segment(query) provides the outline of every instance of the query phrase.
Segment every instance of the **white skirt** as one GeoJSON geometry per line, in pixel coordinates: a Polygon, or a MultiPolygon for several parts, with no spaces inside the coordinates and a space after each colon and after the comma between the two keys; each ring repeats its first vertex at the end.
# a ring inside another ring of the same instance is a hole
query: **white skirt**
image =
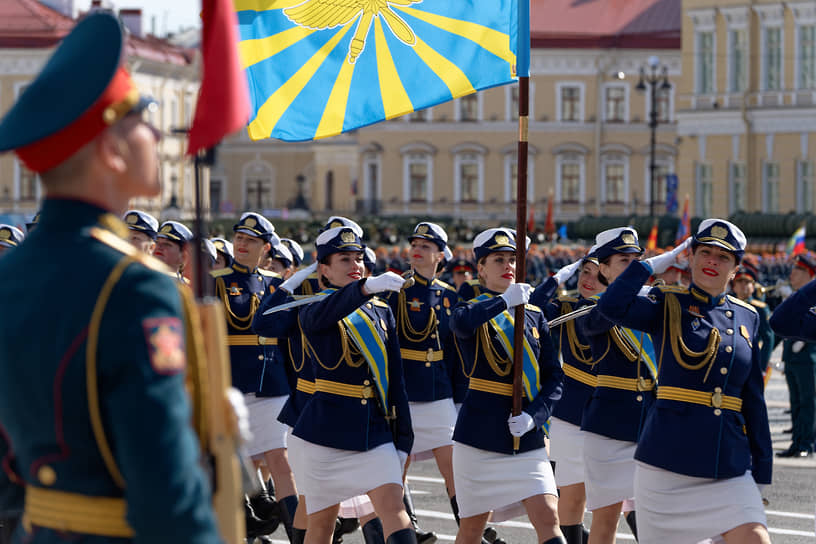
{"type": "Polygon", "coordinates": [[[288,426],[278,421],[277,418],[289,395],[270,397],[257,397],[253,394],[245,394],[244,398],[249,411],[249,420],[252,439],[247,446],[248,453],[252,456],[259,455],[271,450],[287,447],[286,437],[288,426]]]}
{"type": "Polygon", "coordinates": [[[359,519],[367,515],[374,513],[374,509],[373,504],[368,496],[364,494],[344,500],[340,503],[339,517],[346,518],[355,518],[359,519]]]}
{"type": "Polygon", "coordinates": [[[556,485],[545,447],[514,455],[498,453],[471,447],[454,441],[453,450],[453,470],[460,518],[470,517],[492,511],[491,521],[498,522],[524,515],[526,511],[521,501],[534,496],[544,494],[557,495],[556,485]]]}
{"type": "Polygon", "coordinates": [[[414,437],[411,458],[413,462],[433,458],[432,450],[439,447],[453,445],[452,437],[457,417],[457,413],[451,398],[428,402],[410,402],[409,406],[414,437]]]}
{"type": "Polygon", "coordinates": [[[580,427],[560,419],[552,417],[549,434],[550,438],[550,458],[556,462],[555,471],[555,477],[557,485],[562,487],[585,482],[585,468],[583,454],[584,434],[580,427]]]}
{"type": "MultiPolygon", "coordinates": [[[[293,441],[292,436],[293,427],[287,427],[287,431],[286,436],[288,448],[287,447],[288,461],[297,485],[303,478],[302,472],[301,453],[298,448],[304,441],[293,441]]],[[[304,495],[302,490],[298,489],[298,495],[304,495]]]]}
{"type": "Polygon", "coordinates": [[[585,486],[587,503],[586,508],[590,511],[624,501],[634,496],[634,473],[635,467],[634,454],[636,447],[636,443],[616,440],[593,433],[584,431],[585,486]]]}
{"type": "Polygon", "coordinates": [[[300,457],[299,463],[301,476],[297,483],[299,490],[306,498],[307,513],[311,514],[340,503],[345,500],[366,493],[383,485],[391,483],[402,486],[402,472],[398,455],[394,444],[390,442],[364,452],[331,448],[305,441],[294,435],[290,437],[290,446],[300,457]]]}
{"type": "Polygon", "coordinates": [[[637,520],[639,540],[644,543],[655,542],[662,544],[692,544],[708,538],[714,539],[723,533],[747,523],[759,523],[767,527],[767,521],[760,493],[749,470],[741,476],[719,480],[682,475],[636,461],[635,482],[635,494],[637,506],[637,520]]]}

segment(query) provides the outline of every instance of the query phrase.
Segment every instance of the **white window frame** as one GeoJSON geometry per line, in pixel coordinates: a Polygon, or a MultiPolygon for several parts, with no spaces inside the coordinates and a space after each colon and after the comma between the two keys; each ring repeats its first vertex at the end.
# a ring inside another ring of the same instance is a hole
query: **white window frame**
{"type": "MultiPolygon", "coordinates": [[[[461,166],[466,163],[475,163],[477,167],[477,192],[476,203],[484,203],[484,158],[488,150],[483,146],[476,144],[462,144],[450,149],[454,157],[453,165],[454,169],[453,176],[454,184],[453,199],[454,203],[462,203],[462,191],[461,166]]],[[[466,203],[472,203],[472,201],[467,201],[466,203]]]]}
{"type": "Polygon", "coordinates": [[[717,11],[713,8],[707,8],[703,9],[689,10],[687,14],[691,21],[693,29],[693,72],[694,80],[693,87],[695,95],[702,95],[715,94],[717,91],[717,48],[716,23],[717,11]],[[700,33],[712,33],[713,37],[712,45],[713,49],[713,56],[712,75],[713,87],[710,92],[700,92],[700,79],[701,68],[698,61],[700,54],[699,48],[700,40],[700,33]]]}
{"type": "Polygon", "coordinates": [[[556,83],[556,118],[558,122],[571,123],[580,123],[585,121],[585,108],[586,86],[584,82],[578,81],[560,81],[556,83]],[[562,117],[562,87],[579,87],[579,93],[578,118],[576,121],[565,121],[562,117]]]}
{"type": "MultiPolygon", "coordinates": [[[[511,169],[512,165],[517,162],[517,154],[514,152],[506,152],[504,155],[503,165],[504,177],[504,203],[512,203],[516,195],[515,187],[512,182],[511,169]]],[[[528,203],[534,203],[535,199],[535,154],[528,148],[527,185],[527,197],[528,203]]]]}
{"type": "Polygon", "coordinates": [[[601,156],[601,199],[602,205],[613,204],[622,204],[628,207],[630,200],[630,191],[629,156],[625,154],[616,152],[608,152],[601,156]],[[607,190],[606,167],[609,165],[617,165],[619,164],[623,166],[624,185],[623,186],[623,200],[619,201],[609,202],[607,198],[607,190]]]}
{"type": "Polygon", "coordinates": [[[607,82],[602,85],[601,93],[603,109],[602,112],[604,122],[617,123],[628,123],[630,120],[630,89],[628,83],[622,82],[607,82]],[[624,106],[623,119],[610,121],[607,117],[607,88],[624,88],[624,106]]]}
{"type": "Polygon", "coordinates": [[[801,73],[800,50],[800,35],[801,27],[816,25],[816,5],[810,1],[795,3],[788,3],[787,6],[791,9],[794,19],[794,77],[795,75],[794,86],[795,89],[809,89],[800,87],[801,73]]]}
{"type": "Polygon", "coordinates": [[[759,49],[760,69],[760,91],[782,92],[785,88],[785,35],[784,12],[785,9],[783,4],[752,5],[752,9],[757,13],[759,21],[759,29],[760,45],[759,49]],[[771,28],[776,28],[780,30],[780,74],[779,78],[780,84],[780,89],[768,89],[767,87],[766,36],[766,31],[771,28]]]}
{"type": "MultiPolygon", "coordinates": [[[[382,162],[381,153],[369,152],[364,154],[363,159],[363,177],[362,200],[368,200],[368,196],[371,192],[370,166],[375,165],[377,172],[376,184],[373,191],[375,200],[382,200],[382,162]]],[[[356,198],[362,198],[359,193],[356,198]]]]}
{"type": "Polygon", "coordinates": [[[579,213],[583,214],[585,210],[586,194],[586,154],[578,152],[566,150],[556,155],[555,168],[555,192],[554,196],[556,205],[559,211],[563,202],[562,179],[562,165],[565,163],[578,163],[579,167],[579,213]]]}
{"type": "Polygon", "coordinates": [[[750,14],[748,6],[736,6],[738,7],[722,8],[718,9],[724,17],[726,22],[726,88],[728,93],[734,93],[743,92],[748,88],[750,73],[751,47],[751,35],[749,26],[750,14]],[[733,50],[731,36],[731,31],[745,31],[746,35],[746,57],[745,61],[746,83],[745,81],[746,88],[741,91],[732,91],[734,81],[732,77],[733,59],[733,50]]]}
{"type": "Polygon", "coordinates": [[[717,37],[715,29],[695,29],[694,38],[694,93],[700,95],[709,95],[717,93],[717,37]],[[700,57],[700,43],[702,34],[712,34],[712,72],[711,76],[712,88],[707,90],[701,89],[702,71],[702,66],[699,61],[700,57]]]}
{"type": "MultiPolygon", "coordinates": [[[[483,93],[477,91],[475,94],[477,102],[477,116],[475,122],[480,122],[483,120],[483,93]]],[[[454,102],[454,121],[458,122],[462,121],[461,110],[461,102],[463,97],[459,97],[454,102]]],[[[469,122],[473,122],[475,121],[466,121],[469,122]]],[[[466,95],[469,97],[470,95],[466,95]]]]}
{"type": "MultiPolygon", "coordinates": [[[[505,86],[505,115],[504,117],[505,121],[514,122],[518,119],[512,119],[512,111],[513,107],[512,94],[512,89],[518,89],[518,83],[505,86]]],[[[528,109],[529,119],[534,120],[535,118],[535,82],[531,81],[529,83],[529,102],[528,109]]]]}
{"type": "Polygon", "coordinates": [[[765,213],[780,213],[781,207],[781,166],[779,162],[780,161],[764,159],[761,163],[762,197],[762,211],[765,213]],[[777,210],[772,210],[771,208],[768,173],[767,168],[769,164],[776,164],[779,172],[776,185],[777,187],[777,210]]]}
{"type": "Polygon", "coordinates": [[[710,183],[713,191],[714,178],[713,167],[708,161],[695,162],[694,168],[695,182],[695,215],[704,217],[708,217],[712,209],[706,209],[706,205],[713,207],[713,204],[705,204],[702,192],[702,177],[701,175],[703,167],[708,167],[711,171],[711,176],[710,183]]]}
{"type": "Polygon", "coordinates": [[[727,162],[728,174],[728,196],[729,214],[737,213],[740,209],[736,200],[736,193],[735,189],[736,183],[736,178],[734,175],[734,167],[739,166],[743,167],[744,173],[742,178],[743,190],[745,197],[745,208],[740,211],[747,211],[748,202],[747,201],[747,164],[741,160],[731,160],[727,162]]]}
{"type": "Polygon", "coordinates": [[[796,213],[807,213],[813,210],[814,203],[814,194],[816,194],[816,176],[814,170],[816,166],[813,160],[797,160],[795,165],[796,171],[796,213]],[[805,200],[804,189],[804,183],[803,168],[805,164],[810,164],[811,171],[810,182],[810,187],[811,197],[809,202],[805,200]]]}
{"type": "Polygon", "coordinates": [[[403,164],[403,202],[406,204],[411,204],[410,170],[410,165],[415,162],[425,162],[427,166],[428,177],[426,187],[426,193],[425,202],[430,206],[432,202],[433,189],[434,185],[434,156],[436,152],[436,148],[426,143],[419,142],[406,145],[400,148],[403,164]]]}

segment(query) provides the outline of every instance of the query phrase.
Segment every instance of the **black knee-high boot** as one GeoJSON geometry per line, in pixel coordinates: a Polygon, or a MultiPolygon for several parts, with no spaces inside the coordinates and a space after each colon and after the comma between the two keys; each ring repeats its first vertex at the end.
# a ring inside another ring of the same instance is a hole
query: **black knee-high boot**
{"type": "Polygon", "coordinates": [[[303,544],[305,540],[306,529],[301,529],[293,527],[292,529],[291,544],[303,544]]]}
{"type": "Polygon", "coordinates": [[[386,544],[418,544],[415,529],[408,528],[396,531],[389,536],[386,541],[386,544]]]}
{"type": "Polygon", "coordinates": [[[290,495],[279,500],[281,522],[284,526],[288,538],[290,543],[294,543],[293,536],[293,522],[296,510],[299,502],[297,495],[290,495]]]}
{"type": "Polygon", "coordinates": [[[431,544],[437,541],[437,536],[432,531],[424,531],[419,528],[417,518],[414,511],[412,498],[407,483],[405,483],[404,488],[403,501],[407,514],[416,533],[416,539],[418,544],[431,544]]]}
{"type": "Polygon", "coordinates": [[[582,543],[584,544],[588,544],[590,531],[584,526],[582,524],[582,543]]]}
{"type": "Polygon", "coordinates": [[[543,544],[567,544],[567,541],[563,538],[565,537],[553,537],[542,543],[543,544]]]}
{"type": "Polygon", "coordinates": [[[625,520],[631,531],[637,542],[638,540],[637,527],[636,518],[636,514],[634,510],[629,512],[625,516],[625,520]]]}
{"type": "Polygon", "coordinates": [[[383,527],[381,520],[377,517],[370,520],[362,526],[363,539],[366,544],[385,544],[385,541],[383,527]]]}
{"type": "Polygon", "coordinates": [[[581,524],[571,525],[566,526],[561,524],[560,528],[566,540],[567,544],[583,544],[583,536],[584,528],[582,522],[581,524]]]}

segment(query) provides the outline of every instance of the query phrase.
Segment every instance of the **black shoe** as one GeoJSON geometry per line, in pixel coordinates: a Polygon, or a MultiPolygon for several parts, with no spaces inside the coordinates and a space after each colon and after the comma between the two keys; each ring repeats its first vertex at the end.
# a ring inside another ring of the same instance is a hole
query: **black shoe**
{"type": "Polygon", "coordinates": [[[271,520],[265,520],[258,517],[253,510],[249,499],[245,497],[245,501],[244,505],[245,509],[245,517],[247,538],[252,539],[263,535],[267,535],[273,533],[279,525],[279,519],[275,518],[271,520]]]}
{"type": "Polygon", "coordinates": [[[494,527],[487,526],[483,533],[483,539],[492,544],[496,541],[497,537],[498,537],[497,532],[494,527]]]}
{"type": "Polygon", "coordinates": [[[252,509],[256,516],[263,520],[280,519],[279,504],[268,493],[266,489],[262,489],[260,493],[254,496],[250,497],[250,502],[252,509]]]}

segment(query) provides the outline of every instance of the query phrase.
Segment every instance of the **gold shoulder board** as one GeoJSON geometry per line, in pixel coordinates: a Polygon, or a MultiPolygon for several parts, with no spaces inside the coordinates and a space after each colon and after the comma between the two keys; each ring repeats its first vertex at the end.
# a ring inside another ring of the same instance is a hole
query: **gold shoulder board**
{"type": "Polygon", "coordinates": [[[755,299],[750,300],[750,304],[758,308],[765,308],[767,307],[767,303],[763,301],[755,299]]]}
{"type": "Polygon", "coordinates": [[[673,293],[687,294],[689,291],[688,287],[675,285],[660,285],[662,286],[657,286],[660,291],[666,293],[666,292],[673,293]]]}
{"type": "Polygon", "coordinates": [[[227,267],[215,270],[210,271],[209,274],[214,278],[215,278],[227,275],[233,272],[232,268],[227,267]]]}
{"type": "Polygon", "coordinates": [[[525,307],[526,309],[541,313],[543,311],[538,306],[531,304],[526,304],[525,307]]]}
{"type": "Polygon", "coordinates": [[[756,308],[750,304],[742,300],[737,297],[730,295],[726,295],[728,300],[736,304],[748,309],[755,314],[758,314],[756,308]]]}
{"type": "Polygon", "coordinates": [[[118,251],[149,268],[156,271],[173,275],[172,270],[161,261],[138,250],[129,243],[112,232],[98,227],[94,227],[90,229],[90,233],[93,238],[118,251]]]}
{"type": "Polygon", "coordinates": [[[265,269],[259,268],[258,267],[258,272],[262,275],[268,277],[280,278],[281,276],[277,273],[265,269]]]}

